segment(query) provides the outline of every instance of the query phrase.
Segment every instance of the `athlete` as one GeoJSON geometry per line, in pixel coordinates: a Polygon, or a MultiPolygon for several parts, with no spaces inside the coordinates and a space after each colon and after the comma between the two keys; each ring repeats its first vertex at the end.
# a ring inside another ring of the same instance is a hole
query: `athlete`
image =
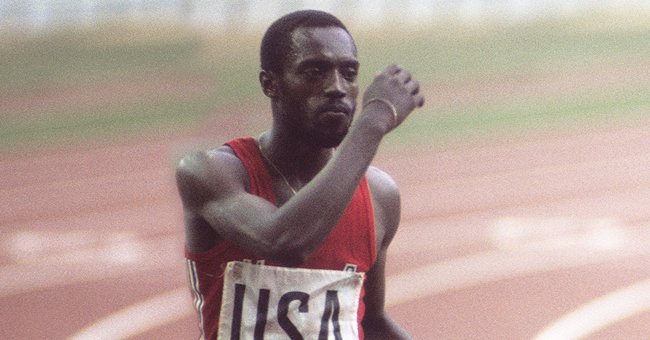
{"type": "Polygon", "coordinates": [[[262,40],[260,82],[263,93],[270,99],[273,122],[271,128],[256,137],[234,139],[220,147],[188,155],[179,162],[176,178],[186,220],[186,255],[202,336],[209,339],[335,338],[402,339],[410,336],[387,315],[384,306],[386,252],[399,224],[400,200],[398,188],[389,175],[370,165],[383,137],[405,120],[412,111],[425,103],[418,84],[405,69],[392,64],[378,74],[365,91],[357,108],[359,64],[356,45],[348,30],[336,17],[321,11],[306,10],[291,13],[277,20],[269,27],[262,40]]]}

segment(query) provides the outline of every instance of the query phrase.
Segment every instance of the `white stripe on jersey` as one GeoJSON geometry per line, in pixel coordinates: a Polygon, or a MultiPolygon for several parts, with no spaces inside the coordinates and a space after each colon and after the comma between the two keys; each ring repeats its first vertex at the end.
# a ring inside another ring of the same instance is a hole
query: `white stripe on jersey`
{"type": "Polygon", "coordinates": [[[188,270],[190,284],[194,297],[194,306],[198,314],[199,318],[199,326],[201,333],[200,340],[205,340],[205,336],[203,314],[203,308],[205,301],[203,295],[200,290],[198,274],[196,266],[196,262],[188,259],[186,259],[188,270]]]}

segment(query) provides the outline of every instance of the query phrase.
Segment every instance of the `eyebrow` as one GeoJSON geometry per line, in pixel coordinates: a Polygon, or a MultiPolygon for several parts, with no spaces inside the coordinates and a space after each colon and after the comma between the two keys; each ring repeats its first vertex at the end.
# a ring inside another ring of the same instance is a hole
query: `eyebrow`
{"type": "Polygon", "coordinates": [[[329,66],[335,64],[339,64],[345,67],[359,68],[360,64],[358,60],[350,59],[343,60],[339,63],[328,60],[316,58],[309,58],[311,59],[306,59],[302,61],[298,64],[298,68],[303,69],[307,67],[316,66],[327,65],[329,66]]]}

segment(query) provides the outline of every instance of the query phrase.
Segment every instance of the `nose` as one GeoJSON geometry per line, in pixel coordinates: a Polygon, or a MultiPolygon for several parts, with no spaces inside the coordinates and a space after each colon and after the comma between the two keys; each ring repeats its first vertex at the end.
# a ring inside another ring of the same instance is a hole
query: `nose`
{"type": "Polygon", "coordinates": [[[331,76],[329,77],[327,85],[325,89],[326,95],[337,98],[345,96],[347,92],[347,84],[345,79],[338,70],[333,70],[331,76]]]}

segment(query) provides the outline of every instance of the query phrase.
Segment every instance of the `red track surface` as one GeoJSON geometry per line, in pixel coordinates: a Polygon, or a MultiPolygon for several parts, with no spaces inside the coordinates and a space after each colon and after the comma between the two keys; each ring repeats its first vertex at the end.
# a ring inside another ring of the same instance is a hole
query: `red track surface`
{"type": "MultiPolygon", "coordinates": [[[[388,272],[388,300],[390,313],[419,339],[531,339],[555,324],[564,327],[550,339],[584,335],[591,339],[648,339],[650,328],[650,137],[649,120],[573,133],[558,133],[460,144],[403,152],[382,150],[375,163],[393,175],[403,191],[403,224],[391,249],[388,272]],[[574,311],[573,318],[558,324],[574,311]]],[[[170,139],[3,156],[0,166],[3,175],[0,184],[0,339],[62,339],[98,329],[104,334],[128,334],[141,339],[193,339],[198,335],[184,266],[181,210],[173,182],[173,161],[184,140],[170,139]]]]}

